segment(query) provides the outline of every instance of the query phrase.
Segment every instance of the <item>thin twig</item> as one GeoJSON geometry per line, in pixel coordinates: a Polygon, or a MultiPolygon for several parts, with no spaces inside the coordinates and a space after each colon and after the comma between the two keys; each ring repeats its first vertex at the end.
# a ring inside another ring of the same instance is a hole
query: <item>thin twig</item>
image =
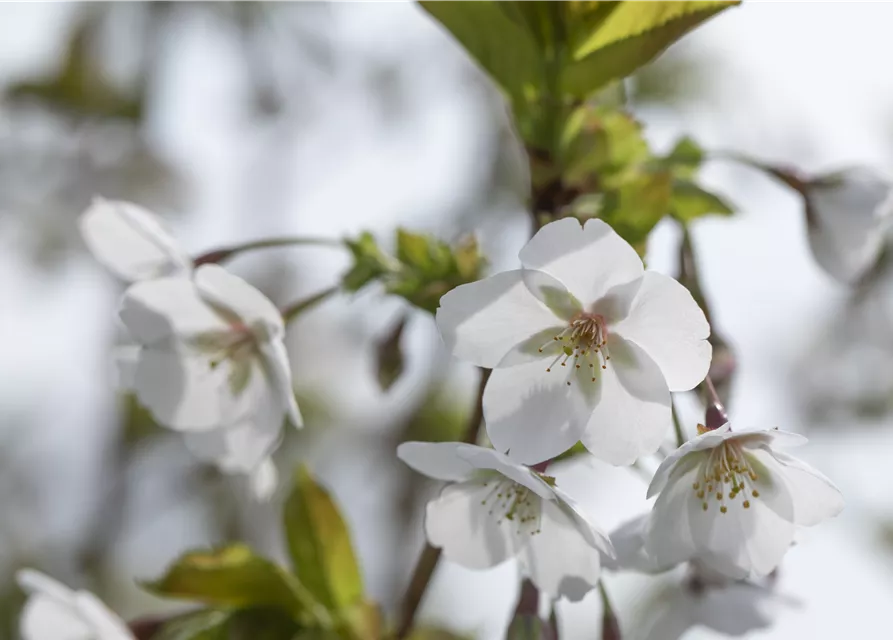
{"type": "Polygon", "coordinates": [[[338,239],[311,237],[282,237],[276,238],[259,240],[208,251],[193,260],[194,266],[198,267],[203,264],[218,263],[228,259],[237,254],[253,250],[291,246],[320,246],[337,247],[344,246],[344,242],[338,239]]]}
{"type": "MultiPolygon", "coordinates": [[[[425,547],[419,557],[404,598],[402,614],[396,636],[397,640],[402,640],[407,637],[413,625],[416,613],[433,575],[441,555],[441,549],[433,547],[429,542],[425,547]]],[[[475,404],[466,426],[463,442],[473,444],[477,442],[483,418],[482,400],[485,387],[491,373],[490,369],[482,369],[475,404]]]]}
{"type": "Polygon", "coordinates": [[[304,312],[322,302],[339,291],[340,286],[334,286],[323,290],[318,293],[293,303],[282,310],[283,322],[287,324],[304,312]]]}
{"type": "Polygon", "coordinates": [[[671,410],[674,427],[674,430],[677,443],[677,447],[681,447],[686,441],[686,439],[676,408],[671,399],[671,410]]]}

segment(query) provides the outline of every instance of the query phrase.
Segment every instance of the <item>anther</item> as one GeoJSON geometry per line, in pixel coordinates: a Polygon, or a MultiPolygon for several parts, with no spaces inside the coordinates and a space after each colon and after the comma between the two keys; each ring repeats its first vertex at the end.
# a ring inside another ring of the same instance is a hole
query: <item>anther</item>
{"type": "Polygon", "coordinates": [[[758,490],[753,490],[752,492],[752,496],[756,498],[757,497],[760,495],[758,490]]]}
{"type": "Polygon", "coordinates": [[[743,507],[746,509],[750,507],[750,502],[746,500],[743,503],[743,507]]]}
{"type": "Polygon", "coordinates": [[[727,507],[724,505],[720,507],[720,512],[724,514],[727,513],[727,507]]]}

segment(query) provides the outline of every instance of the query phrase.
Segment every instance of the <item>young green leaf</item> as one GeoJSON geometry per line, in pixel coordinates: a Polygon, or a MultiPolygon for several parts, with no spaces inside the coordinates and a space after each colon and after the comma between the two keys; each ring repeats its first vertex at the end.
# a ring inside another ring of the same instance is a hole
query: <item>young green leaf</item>
{"type": "Polygon", "coordinates": [[[682,222],[689,222],[702,216],[711,214],[724,215],[731,215],[734,211],[722,198],[704,189],[693,182],[681,178],[674,181],[672,193],[670,200],[671,215],[682,222]]]}
{"type": "Polygon", "coordinates": [[[687,1],[641,2],[627,0],[616,3],[616,7],[593,25],[593,29],[588,38],[579,38],[580,43],[571,54],[572,61],[563,69],[562,88],[570,94],[584,98],[613,80],[625,77],[653,59],[674,42],[694,28],[721,11],[739,2],[706,0],[687,1]]]}
{"type": "Polygon", "coordinates": [[[234,544],[217,549],[188,552],[179,558],[158,581],[142,583],[145,589],[159,596],[198,601],[214,606],[239,609],[243,608],[266,607],[281,609],[296,619],[319,618],[319,607],[296,578],[268,560],[258,556],[245,544],[234,544]]]}
{"type": "Polygon", "coordinates": [[[420,2],[421,7],[442,24],[489,75],[515,100],[522,100],[525,93],[541,84],[543,77],[541,57],[535,39],[523,22],[512,19],[510,11],[503,10],[503,2],[480,0],[475,2],[429,1],[420,2]]]}
{"type": "Polygon", "coordinates": [[[178,617],[166,623],[159,633],[153,636],[153,640],[229,640],[228,626],[233,612],[210,609],[206,609],[178,617]]]}
{"type": "Polygon", "coordinates": [[[305,467],[301,467],[297,472],[291,492],[284,508],[284,520],[288,549],[297,574],[309,591],[331,612],[343,611],[359,602],[363,595],[363,583],[347,525],[327,491],[316,482],[305,467]]]}
{"type": "Polygon", "coordinates": [[[654,226],[670,211],[671,177],[667,172],[642,173],[627,181],[615,191],[609,194],[609,203],[600,216],[614,228],[617,233],[643,253],[648,235],[654,226]]]}

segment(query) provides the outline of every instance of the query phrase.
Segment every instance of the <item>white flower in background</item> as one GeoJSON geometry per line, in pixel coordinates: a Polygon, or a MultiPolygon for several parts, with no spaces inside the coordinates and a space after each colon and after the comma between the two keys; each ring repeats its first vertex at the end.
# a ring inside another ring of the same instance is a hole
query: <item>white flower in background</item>
{"type": "Polygon", "coordinates": [[[275,485],[275,468],[270,469],[269,455],[279,443],[284,420],[301,427],[302,422],[292,388],[290,367],[283,339],[284,327],[280,312],[260,291],[216,265],[203,265],[196,270],[192,279],[171,277],[138,282],[126,291],[119,314],[130,335],[140,346],[128,377],[139,400],[160,424],[185,433],[188,447],[199,457],[215,462],[225,471],[251,474],[255,492],[264,497],[275,485]]]}
{"type": "Polygon", "coordinates": [[[805,199],[808,236],[813,255],[822,268],[834,278],[846,284],[855,283],[875,264],[883,247],[893,212],[890,183],[866,169],[856,169],[807,182],[798,187],[805,199]]]}
{"type": "Polygon", "coordinates": [[[445,558],[471,569],[487,569],[517,557],[523,570],[540,590],[553,598],[564,597],[573,601],[579,600],[596,585],[600,572],[600,554],[612,555],[610,543],[604,535],[587,522],[571,499],[555,486],[554,480],[515,462],[497,451],[469,444],[407,442],[397,448],[398,456],[413,469],[433,478],[450,482],[437,498],[427,503],[425,527],[428,540],[433,546],[442,548],[445,558]]]}
{"type": "Polygon", "coordinates": [[[714,571],[696,559],[678,567],[674,564],[660,565],[646,553],[645,545],[649,519],[649,513],[622,524],[609,535],[616,554],[615,558],[602,557],[603,568],[615,571],[631,571],[648,574],[664,574],[664,576],[650,581],[647,589],[638,596],[635,610],[630,618],[633,622],[625,628],[624,638],[631,640],[679,640],[691,629],[700,627],[714,630],[732,637],[740,637],[754,630],[769,628],[784,609],[799,606],[798,600],[776,592],[773,577],[757,582],[731,579],[714,571]]]}
{"type": "Polygon", "coordinates": [[[90,251],[99,262],[123,280],[132,282],[159,277],[181,275],[189,277],[192,270],[192,262],[189,256],[181,249],[161,218],[139,206],[128,202],[107,200],[96,196],[86,211],[81,214],[78,222],[81,234],[90,251]]]}
{"type": "Polygon", "coordinates": [[[21,570],[16,575],[18,584],[29,596],[20,618],[20,633],[23,640],[134,640],[133,636],[121,619],[104,605],[96,596],[86,591],[76,591],[39,572],[31,570],[21,570]]]}
{"type": "Polygon", "coordinates": [[[688,636],[691,629],[709,629],[729,637],[742,637],[756,630],[769,629],[784,612],[801,607],[800,601],[775,590],[771,584],[759,584],[748,581],[734,581],[720,578],[709,579],[695,566],[688,566],[688,575],[681,578],[674,575],[668,579],[658,579],[637,603],[632,616],[634,622],[624,635],[625,640],[676,640],[688,636]]]}
{"type": "Polygon", "coordinates": [[[712,431],[704,431],[668,456],[658,468],[648,490],[648,497],[659,494],[648,522],[645,540],[645,553],[659,566],[667,567],[695,558],[707,568],[731,577],[764,576],[776,568],[793,541],[796,525],[811,526],[838,514],[844,505],[840,491],[823,475],[804,462],[778,451],[774,447],[802,444],[807,440],[798,435],[773,429],[736,431],[728,423],[712,431]]]}
{"type": "Polygon", "coordinates": [[[545,225],[518,254],[523,267],[455,288],[443,297],[435,319],[446,345],[459,358],[493,370],[482,398],[487,431],[494,446],[520,462],[534,463],[554,457],[581,440],[594,455],[615,465],[625,465],[657,450],[670,426],[670,391],[690,390],[705,378],[711,359],[708,322],[687,289],[670,277],[643,269],[643,263],[633,248],[601,220],[589,220],[583,227],[576,219],[564,219],[545,225]]]}

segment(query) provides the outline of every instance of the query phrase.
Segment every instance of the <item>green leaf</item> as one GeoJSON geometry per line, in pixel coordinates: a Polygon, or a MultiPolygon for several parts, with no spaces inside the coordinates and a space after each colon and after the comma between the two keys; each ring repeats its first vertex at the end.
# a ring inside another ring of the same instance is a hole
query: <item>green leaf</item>
{"type": "Polygon", "coordinates": [[[579,38],[580,43],[572,52],[571,61],[563,70],[561,86],[566,92],[578,97],[585,97],[610,82],[627,76],[653,59],[671,44],[704,21],[738,2],[705,0],[701,1],[640,2],[627,0],[620,3],[592,26],[592,31],[587,38],[579,38]]]}
{"type": "Polygon", "coordinates": [[[316,613],[317,605],[311,599],[304,588],[295,578],[267,559],[258,556],[245,544],[233,544],[217,549],[188,552],[179,558],[158,581],[142,583],[145,589],[159,596],[198,601],[214,606],[232,608],[267,607],[281,609],[297,619],[316,613]]]}
{"type": "Polygon", "coordinates": [[[527,93],[539,86],[543,78],[541,56],[535,39],[523,21],[512,17],[511,7],[503,6],[517,4],[482,0],[474,2],[432,1],[420,1],[421,7],[445,27],[477,62],[515,101],[522,100],[527,93]]]}
{"type": "Polygon", "coordinates": [[[357,560],[355,556],[348,528],[337,507],[325,489],[316,483],[306,468],[302,467],[297,471],[291,493],[284,507],[285,532],[289,551],[297,574],[305,586],[328,610],[333,612],[345,610],[361,601],[363,594],[363,584],[357,560]]]}
{"type": "Polygon", "coordinates": [[[692,178],[700,167],[704,159],[704,150],[691,138],[686,136],[679,139],[674,147],[671,151],[663,160],[676,177],[685,178],[692,178]]]}
{"type": "Polygon", "coordinates": [[[350,270],[342,276],[342,285],[345,290],[353,292],[357,291],[373,281],[388,273],[392,266],[388,258],[379,248],[373,234],[364,231],[359,237],[353,240],[344,240],[354,259],[354,263],[350,270]]]}
{"type": "Polygon", "coordinates": [[[710,214],[725,215],[730,215],[734,213],[733,209],[720,197],[687,180],[676,179],[674,183],[670,201],[671,215],[682,222],[689,222],[702,216],[710,214]]]}
{"type": "Polygon", "coordinates": [[[667,171],[652,173],[643,173],[627,181],[616,190],[606,195],[607,204],[599,216],[610,224],[618,234],[643,254],[647,237],[654,226],[670,211],[671,177],[667,171]]]}
{"type": "Polygon", "coordinates": [[[166,623],[160,632],[152,637],[152,640],[229,640],[228,626],[232,616],[232,612],[210,609],[184,615],[166,623]]]}

